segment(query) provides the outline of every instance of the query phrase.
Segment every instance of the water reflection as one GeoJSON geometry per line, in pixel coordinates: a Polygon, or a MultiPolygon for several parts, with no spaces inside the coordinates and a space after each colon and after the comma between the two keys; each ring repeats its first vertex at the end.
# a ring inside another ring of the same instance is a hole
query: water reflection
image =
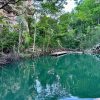
{"type": "Polygon", "coordinates": [[[51,84],[47,84],[45,85],[47,86],[43,87],[38,79],[34,80],[36,81],[35,88],[37,92],[37,97],[34,99],[39,100],[46,98],[44,99],[48,98],[52,98],[56,96],[56,97],[59,96],[57,97],[62,96],[66,96],[70,95],[67,93],[65,88],[62,88],[61,84],[59,80],[59,76],[57,74],[56,79],[57,77],[57,81],[53,83],[50,85],[51,84]]]}
{"type": "Polygon", "coordinates": [[[44,100],[45,97],[45,99],[48,98],[52,98],[56,96],[67,96],[67,94],[66,90],[62,88],[60,83],[59,82],[59,81],[54,83],[50,85],[51,84],[46,84],[46,87],[45,88],[43,87],[38,79],[36,79],[36,83],[35,88],[38,94],[35,99],[38,100],[42,100],[43,99],[44,100]]]}
{"type": "Polygon", "coordinates": [[[34,60],[30,59],[29,59],[18,62],[16,62],[7,65],[1,69],[0,70],[0,100],[99,100],[100,94],[100,63],[94,56],[90,55],[83,55],[73,54],[71,55],[66,55],[59,57],[49,57],[51,56],[41,57],[34,60]],[[85,98],[91,98],[89,99],[83,99],[85,98]],[[98,98],[96,99],[90,99],[92,98],[98,98]]]}

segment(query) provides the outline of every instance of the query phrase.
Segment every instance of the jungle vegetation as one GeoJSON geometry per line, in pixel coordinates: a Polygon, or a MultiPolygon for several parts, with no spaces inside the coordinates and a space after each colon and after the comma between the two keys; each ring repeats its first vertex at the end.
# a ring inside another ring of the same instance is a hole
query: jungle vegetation
{"type": "Polygon", "coordinates": [[[0,52],[8,53],[9,52],[24,52],[30,49],[31,47],[33,52],[38,49],[44,50],[48,50],[50,48],[63,48],[78,49],[83,50],[91,48],[100,42],[100,1],[98,0],[75,0],[75,1],[77,5],[72,11],[73,12],[64,12],[63,9],[64,4],[68,5],[66,0],[35,0],[31,6],[27,6],[27,8],[24,4],[24,1],[20,0],[12,0],[8,1],[6,0],[6,3],[1,4],[0,9],[0,52]],[[4,12],[5,12],[9,14],[14,13],[12,14],[16,16],[16,20],[17,24],[13,24],[9,22],[10,18],[6,17],[4,12]]]}

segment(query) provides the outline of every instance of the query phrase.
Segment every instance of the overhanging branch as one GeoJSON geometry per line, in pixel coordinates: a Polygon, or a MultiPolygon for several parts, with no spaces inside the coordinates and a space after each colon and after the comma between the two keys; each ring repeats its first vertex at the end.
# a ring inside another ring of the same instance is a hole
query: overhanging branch
{"type": "MultiPolygon", "coordinates": [[[[9,4],[10,4],[11,0],[8,1],[8,2],[3,5],[2,4],[2,8],[1,6],[0,9],[3,9],[5,7],[9,4]]],[[[20,1],[22,0],[17,0],[14,4],[20,1]]]]}

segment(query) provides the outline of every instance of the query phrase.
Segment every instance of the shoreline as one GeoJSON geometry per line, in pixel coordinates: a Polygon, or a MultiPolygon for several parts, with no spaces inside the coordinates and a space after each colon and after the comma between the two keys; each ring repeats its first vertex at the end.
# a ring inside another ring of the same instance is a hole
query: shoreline
{"type": "Polygon", "coordinates": [[[47,55],[53,56],[57,56],[56,57],[61,55],[68,54],[91,54],[91,52],[88,52],[84,50],[83,52],[83,50],[69,49],[63,48],[65,49],[50,49],[47,51],[41,51],[39,52],[37,51],[33,53],[19,53],[21,54],[16,53],[2,54],[0,54],[0,65],[4,65],[10,63],[14,61],[17,61],[21,59],[28,58],[34,58],[47,55]]]}

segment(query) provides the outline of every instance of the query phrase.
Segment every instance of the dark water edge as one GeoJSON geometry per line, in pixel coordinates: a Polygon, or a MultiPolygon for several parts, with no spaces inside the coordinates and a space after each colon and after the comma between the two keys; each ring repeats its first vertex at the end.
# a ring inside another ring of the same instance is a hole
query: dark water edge
{"type": "MultiPolygon", "coordinates": [[[[70,54],[77,53],[81,53],[79,52],[84,53],[84,51],[72,49],[62,48],[63,49],[59,48],[61,49],[56,48],[58,49],[49,49],[46,51],[41,51],[43,50],[39,51],[37,50],[36,52],[32,53],[33,52],[29,53],[14,53],[12,52],[7,54],[3,53],[5,54],[0,53],[0,66],[3,65],[14,62],[15,61],[22,60],[20,59],[24,59],[27,58],[25,59],[30,58],[36,58],[41,56],[52,55],[54,53],[66,51],[66,54],[72,53],[70,54]]],[[[65,53],[60,54],[62,55],[65,53]]]]}
{"type": "Polygon", "coordinates": [[[98,99],[93,99],[95,98],[99,98],[100,96],[100,59],[99,55],[95,55],[77,54],[68,54],[70,55],[65,55],[57,57],[45,56],[39,57],[35,59],[29,59],[31,58],[21,60],[19,61],[14,61],[13,63],[5,65],[0,70],[0,100],[100,100],[98,99]]]}

